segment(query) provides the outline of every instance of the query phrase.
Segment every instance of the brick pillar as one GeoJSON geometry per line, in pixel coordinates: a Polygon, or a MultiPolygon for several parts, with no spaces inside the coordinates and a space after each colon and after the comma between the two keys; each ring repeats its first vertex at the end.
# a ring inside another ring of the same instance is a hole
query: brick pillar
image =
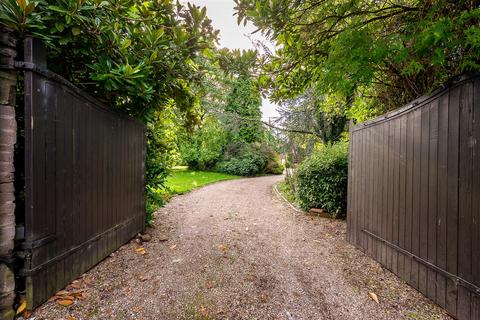
{"type": "Polygon", "coordinates": [[[16,40],[11,32],[0,28],[0,259],[0,320],[7,320],[13,319],[14,315],[13,305],[15,296],[14,290],[15,284],[13,270],[6,263],[11,257],[14,246],[15,225],[14,176],[14,146],[16,142],[16,136],[17,126],[15,116],[15,105],[16,73],[14,69],[14,59],[16,55],[16,40]]]}

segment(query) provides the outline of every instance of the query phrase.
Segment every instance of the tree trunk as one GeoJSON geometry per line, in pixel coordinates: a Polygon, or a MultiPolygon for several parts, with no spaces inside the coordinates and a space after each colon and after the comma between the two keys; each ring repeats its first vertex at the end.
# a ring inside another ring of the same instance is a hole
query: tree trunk
{"type": "Polygon", "coordinates": [[[0,28],[0,259],[0,320],[13,319],[14,315],[13,305],[15,296],[14,292],[15,286],[14,275],[10,265],[5,263],[11,259],[14,246],[15,224],[15,217],[14,212],[15,208],[14,187],[14,146],[16,142],[16,134],[17,128],[15,116],[15,105],[16,73],[14,69],[14,59],[16,55],[16,41],[12,33],[0,28]]]}

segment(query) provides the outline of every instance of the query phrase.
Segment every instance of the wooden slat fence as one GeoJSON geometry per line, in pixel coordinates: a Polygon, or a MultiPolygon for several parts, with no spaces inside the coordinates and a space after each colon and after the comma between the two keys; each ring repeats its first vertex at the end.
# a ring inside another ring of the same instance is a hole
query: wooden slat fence
{"type": "Polygon", "coordinates": [[[350,152],[347,221],[348,226],[347,239],[419,291],[444,308],[452,315],[461,320],[480,320],[480,74],[458,76],[444,88],[427,97],[420,98],[411,104],[396,111],[351,128],[350,133],[350,152]]]}
{"type": "Polygon", "coordinates": [[[60,77],[45,69],[45,51],[30,39],[25,42],[25,62],[18,67],[24,69],[25,87],[25,238],[21,248],[27,253],[22,273],[26,278],[26,292],[29,309],[34,308],[133,237],[144,228],[145,206],[144,198],[145,182],[145,126],[138,121],[114,112],[60,77]]]}

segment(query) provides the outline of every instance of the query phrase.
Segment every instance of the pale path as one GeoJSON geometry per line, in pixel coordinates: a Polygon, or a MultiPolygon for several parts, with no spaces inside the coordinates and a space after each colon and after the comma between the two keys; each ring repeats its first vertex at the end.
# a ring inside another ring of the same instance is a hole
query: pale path
{"type": "Polygon", "coordinates": [[[229,181],[213,184],[174,199],[157,213],[156,228],[150,232],[153,237],[152,241],[142,244],[148,254],[142,256],[134,250],[141,245],[134,243],[128,244],[87,274],[95,283],[87,288],[89,297],[69,308],[60,307],[54,302],[47,303],[36,312],[37,319],[66,319],[69,314],[78,319],[404,319],[448,319],[440,309],[345,241],[345,222],[303,215],[294,215],[294,211],[276,195],[271,187],[283,177],[264,177],[229,181]],[[379,305],[369,298],[368,292],[376,292],[380,301],[379,305]]]}

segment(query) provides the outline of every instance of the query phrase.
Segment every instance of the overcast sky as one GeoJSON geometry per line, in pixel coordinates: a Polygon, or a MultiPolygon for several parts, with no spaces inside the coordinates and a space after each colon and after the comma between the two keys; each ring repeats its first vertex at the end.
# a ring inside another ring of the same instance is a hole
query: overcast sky
{"type": "MultiPolygon", "coordinates": [[[[236,48],[243,49],[253,49],[254,47],[249,37],[250,36],[256,40],[263,40],[259,34],[251,35],[251,33],[256,29],[249,23],[246,27],[242,24],[240,27],[237,23],[237,17],[233,16],[234,12],[234,0],[190,0],[182,2],[190,2],[200,6],[205,6],[207,9],[207,15],[212,21],[214,28],[220,30],[220,46],[232,49],[236,48]]],[[[263,99],[262,107],[263,119],[268,120],[268,117],[272,117],[279,116],[275,109],[277,107],[267,99],[263,99]]]]}

